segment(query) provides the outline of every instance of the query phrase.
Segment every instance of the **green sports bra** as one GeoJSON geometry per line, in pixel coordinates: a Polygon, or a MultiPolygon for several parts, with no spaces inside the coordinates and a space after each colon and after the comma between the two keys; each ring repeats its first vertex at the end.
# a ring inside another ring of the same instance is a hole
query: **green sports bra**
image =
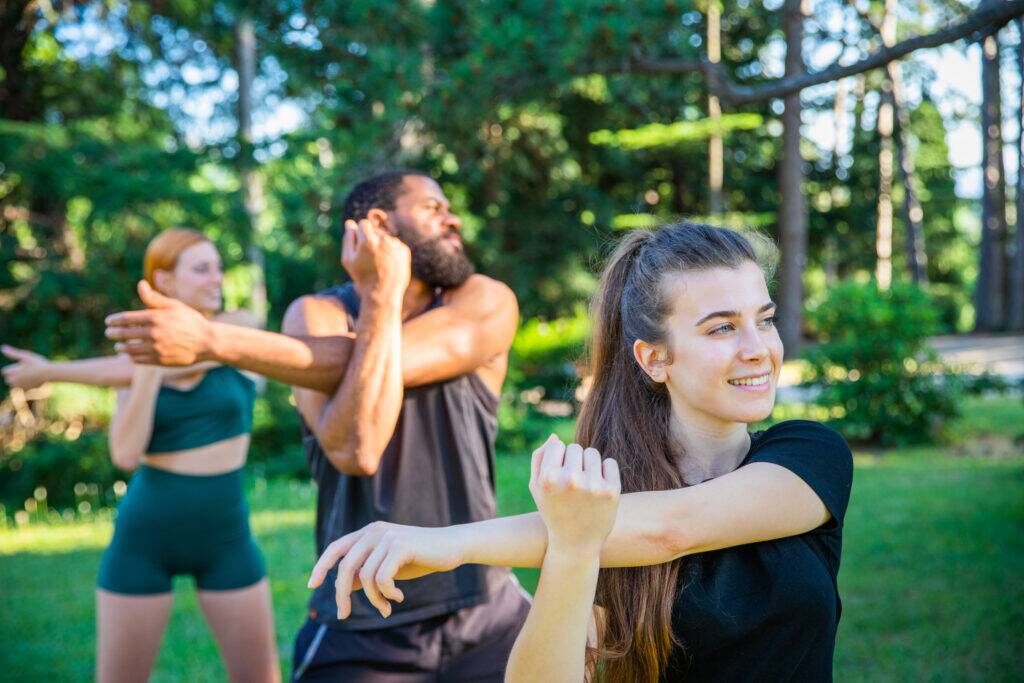
{"type": "Polygon", "coordinates": [[[168,453],[212,444],[251,431],[255,390],[254,382],[234,368],[223,366],[207,371],[198,384],[190,389],[183,390],[161,385],[156,400],[151,437],[146,450],[147,454],[168,453]]]}

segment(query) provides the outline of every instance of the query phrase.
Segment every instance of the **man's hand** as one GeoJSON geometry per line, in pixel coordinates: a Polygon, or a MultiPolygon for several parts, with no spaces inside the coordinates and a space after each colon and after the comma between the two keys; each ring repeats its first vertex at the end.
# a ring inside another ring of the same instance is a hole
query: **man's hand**
{"type": "Polygon", "coordinates": [[[115,313],[106,318],[106,337],[119,342],[115,346],[117,351],[127,353],[135,363],[171,366],[183,366],[206,360],[212,360],[210,346],[212,332],[211,323],[196,310],[177,300],[158,293],[145,281],[139,281],[138,293],[142,301],[148,308],[144,310],[115,313]]]}
{"type": "Polygon", "coordinates": [[[25,389],[34,389],[50,380],[49,372],[52,366],[51,361],[46,357],[28,350],[21,349],[4,344],[0,349],[4,356],[17,362],[6,366],[1,371],[5,382],[10,386],[25,389]]]}
{"type": "Polygon", "coordinates": [[[350,220],[346,221],[343,242],[342,264],[352,279],[361,297],[376,289],[400,296],[405,292],[411,277],[411,256],[409,248],[397,238],[389,235],[369,221],[364,219],[358,222],[350,220]]]}

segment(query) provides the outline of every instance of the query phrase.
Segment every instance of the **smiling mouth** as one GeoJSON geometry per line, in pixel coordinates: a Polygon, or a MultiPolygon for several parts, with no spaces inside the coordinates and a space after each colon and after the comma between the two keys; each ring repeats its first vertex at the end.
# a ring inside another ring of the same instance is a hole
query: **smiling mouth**
{"type": "Polygon", "coordinates": [[[737,386],[762,386],[766,384],[770,381],[770,373],[764,373],[766,374],[756,376],[737,379],[727,380],[730,385],[737,386]]]}

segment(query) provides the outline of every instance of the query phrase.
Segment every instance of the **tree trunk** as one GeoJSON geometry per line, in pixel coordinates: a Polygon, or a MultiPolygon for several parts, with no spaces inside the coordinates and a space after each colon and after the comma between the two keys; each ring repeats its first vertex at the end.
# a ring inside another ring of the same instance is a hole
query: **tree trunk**
{"type": "Polygon", "coordinates": [[[21,121],[28,121],[37,119],[31,90],[24,64],[24,50],[36,21],[34,3],[23,0],[6,0],[0,4],[0,118],[21,121]]]}
{"type": "MultiPolygon", "coordinates": [[[[713,215],[722,215],[725,210],[723,190],[724,174],[724,146],[722,133],[720,129],[721,119],[721,109],[719,98],[714,94],[710,94],[708,101],[709,117],[713,125],[713,131],[709,140],[709,212],[713,215]]],[[[719,0],[709,0],[707,15],[707,57],[710,62],[716,64],[721,60],[720,42],[721,38],[721,6],[719,0]]]]}
{"type": "Polygon", "coordinates": [[[928,282],[927,265],[928,261],[923,226],[923,211],[913,185],[914,171],[913,156],[908,144],[910,125],[909,113],[905,105],[901,69],[900,63],[893,62],[888,65],[889,76],[892,86],[892,98],[897,125],[895,139],[897,157],[903,189],[903,217],[906,231],[905,240],[907,262],[911,280],[919,286],[926,286],[928,282]]]}
{"type": "MultiPolygon", "coordinates": [[[[883,82],[876,129],[880,137],[879,162],[879,191],[877,205],[876,244],[876,279],[880,290],[890,289],[892,277],[892,249],[893,219],[892,198],[894,146],[893,139],[894,117],[893,83],[887,79],[883,82]]],[[[883,45],[888,48],[895,43],[896,25],[895,4],[894,0],[885,0],[883,20],[879,29],[883,45]]]]}
{"type": "Polygon", "coordinates": [[[247,253],[252,273],[251,309],[258,321],[265,322],[267,315],[267,302],[264,255],[259,245],[260,217],[265,204],[262,178],[256,168],[253,156],[253,139],[251,122],[252,102],[252,91],[256,67],[256,38],[252,20],[243,15],[238,21],[235,28],[236,46],[236,69],[238,73],[238,132],[240,148],[239,165],[245,213],[247,218],[249,239],[247,253]]]}
{"type": "MultiPolygon", "coordinates": [[[[1017,332],[1024,332],[1024,86],[1022,84],[1018,106],[1018,135],[1016,143],[1016,150],[1018,154],[1018,161],[1015,204],[1015,226],[1014,247],[1009,280],[1009,303],[1008,328],[1017,332]]],[[[1016,22],[1018,31],[1017,64],[1019,83],[1024,84],[1024,19],[1019,17],[1016,22]]]]}
{"type": "Polygon", "coordinates": [[[976,318],[976,331],[994,331],[1002,329],[1006,322],[1005,289],[1006,279],[1005,246],[1006,224],[1004,175],[1003,171],[1001,125],[1001,103],[998,41],[995,33],[982,38],[982,106],[981,119],[983,147],[983,180],[982,221],[978,279],[975,296],[976,318]]]}
{"type": "MultiPolygon", "coordinates": [[[[802,190],[804,172],[800,149],[801,104],[799,91],[784,97],[782,156],[780,166],[780,188],[781,200],[778,218],[781,259],[779,274],[780,332],[788,357],[796,357],[799,353],[802,336],[803,274],[807,245],[805,200],[802,190]]],[[[783,25],[787,49],[785,61],[786,78],[802,74],[805,68],[802,53],[804,10],[801,0],[785,0],[783,11],[783,25]]]]}

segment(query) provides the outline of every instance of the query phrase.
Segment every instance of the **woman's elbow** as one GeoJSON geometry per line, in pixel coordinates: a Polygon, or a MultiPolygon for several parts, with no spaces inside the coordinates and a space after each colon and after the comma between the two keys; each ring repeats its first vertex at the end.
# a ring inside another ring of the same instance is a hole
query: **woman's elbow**
{"type": "Polygon", "coordinates": [[[126,471],[133,471],[137,468],[141,459],[141,454],[129,449],[111,447],[110,452],[111,461],[118,469],[126,471]]]}

